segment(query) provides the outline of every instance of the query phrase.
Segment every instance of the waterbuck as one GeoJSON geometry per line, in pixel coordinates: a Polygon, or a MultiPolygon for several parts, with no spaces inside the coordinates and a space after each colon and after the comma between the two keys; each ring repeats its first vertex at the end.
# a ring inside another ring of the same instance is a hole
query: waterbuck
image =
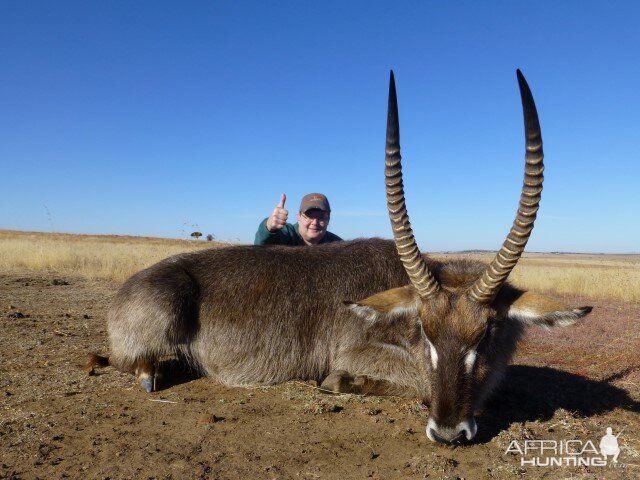
{"type": "Polygon", "coordinates": [[[517,72],[524,113],[526,145],[525,177],[517,215],[508,237],[490,265],[465,260],[438,262],[419,253],[405,207],[400,157],[398,109],[393,71],[390,78],[385,168],[387,201],[395,241],[366,239],[309,247],[268,247],[238,246],[172,256],[130,277],[121,288],[107,317],[111,353],[110,364],[121,370],[135,374],[148,392],[155,390],[159,359],[173,355],[223,384],[240,386],[278,383],[293,379],[317,379],[323,389],[336,392],[411,396],[430,406],[427,433],[431,440],[442,442],[471,441],[477,430],[474,413],[502,378],[525,323],[548,327],[569,325],[588,313],[592,307],[572,308],[546,297],[517,289],[505,281],[521,255],[532,230],[542,190],[543,158],[541,136],[535,104],[521,71],[517,72]]]}

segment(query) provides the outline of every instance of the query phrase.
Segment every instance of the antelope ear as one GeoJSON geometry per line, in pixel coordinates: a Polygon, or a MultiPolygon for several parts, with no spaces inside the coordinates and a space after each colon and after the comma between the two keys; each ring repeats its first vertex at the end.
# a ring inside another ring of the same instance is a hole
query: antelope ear
{"type": "Polygon", "coordinates": [[[564,327],[574,324],[577,320],[587,315],[592,310],[591,306],[573,308],[548,296],[515,289],[511,287],[505,287],[498,295],[493,305],[503,316],[526,324],[542,326],[546,328],[559,326],[564,327]]]}
{"type": "Polygon", "coordinates": [[[382,318],[393,318],[402,314],[413,313],[417,314],[419,301],[418,296],[414,288],[410,286],[405,286],[384,291],[356,302],[348,301],[343,302],[346,306],[359,316],[370,321],[376,321],[382,318]]]}

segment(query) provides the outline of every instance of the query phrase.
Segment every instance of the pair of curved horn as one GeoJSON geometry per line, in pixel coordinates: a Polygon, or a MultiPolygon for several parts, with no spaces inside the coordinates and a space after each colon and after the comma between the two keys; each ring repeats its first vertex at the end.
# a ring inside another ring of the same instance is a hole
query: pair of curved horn
{"type": "MultiPolygon", "coordinates": [[[[534,100],[524,76],[518,69],[517,74],[523,108],[526,152],[524,181],[516,218],[506,239],[496,256],[480,278],[470,288],[467,293],[471,298],[481,303],[487,303],[493,300],[523,252],[533,228],[541,196],[543,179],[543,156],[541,132],[534,100]]],[[[385,158],[385,179],[388,209],[397,250],[412,284],[422,298],[428,298],[438,292],[440,286],[428,268],[416,244],[406,208],[404,195],[399,138],[399,120],[394,76],[391,70],[390,79],[385,158]]]]}

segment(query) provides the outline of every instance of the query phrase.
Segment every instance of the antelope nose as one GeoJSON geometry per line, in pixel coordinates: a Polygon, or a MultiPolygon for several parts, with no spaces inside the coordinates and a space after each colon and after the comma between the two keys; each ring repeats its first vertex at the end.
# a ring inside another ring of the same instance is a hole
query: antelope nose
{"type": "Polygon", "coordinates": [[[477,426],[474,419],[470,418],[461,422],[454,427],[448,427],[440,426],[430,417],[426,429],[427,436],[430,440],[441,443],[451,443],[465,441],[470,441],[475,435],[477,431],[477,426]]]}
{"type": "Polygon", "coordinates": [[[448,438],[448,436],[440,436],[432,427],[427,434],[430,439],[437,442],[442,443],[456,443],[465,440],[465,431],[460,431],[456,436],[452,438],[448,438]]]}

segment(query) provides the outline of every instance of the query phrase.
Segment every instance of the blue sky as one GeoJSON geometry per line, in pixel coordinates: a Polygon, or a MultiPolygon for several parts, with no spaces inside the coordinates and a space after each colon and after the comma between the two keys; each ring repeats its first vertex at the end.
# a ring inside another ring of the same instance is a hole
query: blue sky
{"type": "Polygon", "coordinates": [[[303,194],[316,190],[328,194],[333,210],[330,229],[344,238],[390,236],[383,184],[384,139],[389,69],[394,69],[398,91],[407,204],[418,242],[422,250],[498,249],[513,221],[522,180],[524,148],[521,107],[514,70],[519,67],[528,79],[539,110],[545,149],[545,190],[528,251],[640,252],[640,119],[639,4],[635,2],[544,1],[530,2],[383,2],[379,1],[323,2],[128,2],[8,2],[0,2],[0,165],[2,176],[0,227],[9,229],[181,237],[196,229],[228,241],[251,242],[258,222],[270,213],[284,191],[292,219],[303,194]]]}

